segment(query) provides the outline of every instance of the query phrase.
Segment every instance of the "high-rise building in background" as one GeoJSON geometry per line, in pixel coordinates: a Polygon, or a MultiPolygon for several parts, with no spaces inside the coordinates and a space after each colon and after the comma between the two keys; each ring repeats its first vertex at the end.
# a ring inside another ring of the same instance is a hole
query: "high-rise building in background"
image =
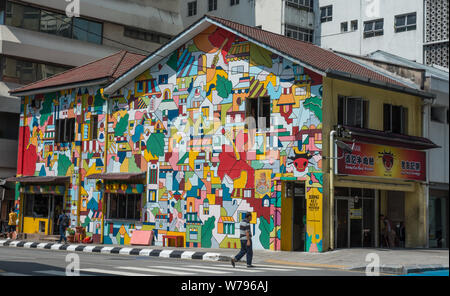
{"type": "Polygon", "coordinates": [[[206,14],[224,18],[250,26],[259,27],[264,30],[283,35],[299,40],[313,43],[317,43],[319,35],[316,35],[317,27],[316,12],[318,8],[317,4],[317,0],[195,0],[180,0],[180,11],[185,28],[189,26],[206,14]]]}
{"type": "Polygon", "coordinates": [[[318,0],[320,18],[320,43],[322,47],[357,55],[367,55],[378,50],[384,51],[412,61],[429,65],[436,65],[448,68],[448,46],[449,42],[448,35],[448,0],[399,0],[395,1],[377,0],[318,0]]]}
{"type": "MultiPolygon", "coordinates": [[[[0,181],[16,174],[20,105],[20,99],[9,94],[9,90],[55,75],[71,68],[85,64],[113,54],[123,49],[132,52],[146,55],[154,51],[183,29],[182,22],[178,9],[178,0],[169,0],[161,1],[147,0],[143,1],[135,0],[124,1],[100,0],[93,1],[85,0],[69,2],[64,1],[38,0],[22,1],[0,0],[0,181]],[[79,17],[69,18],[66,13],[66,9],[75,13],[79,9],[79,17]],[[80,7],[74,7],[78,2],[80,7]]],[[[10,185],[0,183],[0,220],[4,220],[7,212],[13,201],[14,193],[10,185]]]]}

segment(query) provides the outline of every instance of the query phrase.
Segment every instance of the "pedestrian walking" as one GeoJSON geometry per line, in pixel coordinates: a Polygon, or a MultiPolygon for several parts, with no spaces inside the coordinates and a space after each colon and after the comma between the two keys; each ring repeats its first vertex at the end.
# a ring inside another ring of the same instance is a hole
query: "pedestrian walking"
{"type": "Polygon", "coordinates": [[[385,216],[383,221],[385,226],[385,237],[387,240],[389,249],[390,248],[394,248],[395,246],[396,233],[392,225],[392,223],[389,219],[389,218],[385,216]]]}
{"type": "Polygon", "coordinates": [[[406,238],[405,233],[405,226],[403,220],[401,223],[400,221],[399,234],[400,247],[404,248],[405,246],[405,242],[406,238]]]}
{"type": "Polygon", "coordinates": [[[240,260],[244,255],[246,255],[246,259],[247,267],[253,267],[252,262],[253,252],[252,247],[250,222],[251,220],[252,214],[251,212],[247,212],[245,218],[240,224],[240,233],[241,249],[239,253],[233,258],[231,259],[231,263],[234,268],[235,266],[235,262],[240,260]]]}
{"type": "Polygon", "coordinates": [[[14,210],[14,207],[12,207],[9,214],[8,229],[8,237],[11,239],[13,239],[13,236],[16,231],[17,219],[17,215],[14,210]]]}
{"type": "Polygon", "coordinates": [[[60,238],[58,242],[61,243],[64,238],[64,242],[67,243],[67,239],[65,234],[66,230],[69,225],[69,217],[63,212],[58,218],[57,224],[59,225],[60,237],[60,238]]]}

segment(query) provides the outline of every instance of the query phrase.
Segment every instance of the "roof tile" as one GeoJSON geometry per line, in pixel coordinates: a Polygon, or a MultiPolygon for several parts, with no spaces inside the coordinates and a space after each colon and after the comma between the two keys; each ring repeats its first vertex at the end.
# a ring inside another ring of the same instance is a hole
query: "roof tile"
{"type": "Polygon", "coordinates": [[[143,60],[147,56],[128,52],[123,50],[114,54],[75,68],[63,72],[55,75],[47,79],[41,80],[13,90],[9,92],[14,95],[16,93],[41,89],[66,85],[105,78],[114,79],[118,77],[143,60]]]}

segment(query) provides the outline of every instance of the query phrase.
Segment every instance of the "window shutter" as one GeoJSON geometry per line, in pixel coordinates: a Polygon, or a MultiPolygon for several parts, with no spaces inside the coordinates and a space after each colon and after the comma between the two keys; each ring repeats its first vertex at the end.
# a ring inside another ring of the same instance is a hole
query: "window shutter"
{"type": "Polygon", "coordinates": [[[391,125],[391,105],[389,104],[384,104],[383,107],[383,119],[384,131],[390,131],[392,130],[391,125]]]}

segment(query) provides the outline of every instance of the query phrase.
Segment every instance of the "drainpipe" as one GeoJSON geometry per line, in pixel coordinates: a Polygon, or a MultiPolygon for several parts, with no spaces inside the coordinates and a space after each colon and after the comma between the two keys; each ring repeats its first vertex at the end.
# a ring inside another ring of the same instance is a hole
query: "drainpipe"
{"type": "MultiPolygon", "coordinates": [[[[430,179],[430,151],[426,151],[426,180],[424,194],[426,211],[425,232],[426,239],[425,240],[425,247],[429,249],[429,201],[430,179]]],[[[432,99],[431,102],[424,100],[422,102],[422,136],[428,139],[429,135],[430,121],[431,106],[435,104],[435,99],[432,99]]],[[[431,80],[431,76],[430,79],[431,80]]]]}
{"type": "Polygon", "coordinates": [[[330,250],[334,250],[334,217],[333,213],[334,207],[334,163],[335,159],[334,150],[334,138],[336,134],[336,130],[331,130],[333,131],[330,131],[329,147],[330,151],[329,166],[330,178],[329,191],[330,207],[329,211],[330,235],[330,250]]]}
{"type": "MultiPolygon", "coordinates": [[[[108,172],[107,171],[107,167],[108,139],[108,133],[109,111],[109,96],[105,96],[104,92],[103,94],[104,89],[101,89],[101,94],[103,98],[104,98],[106,102],[105,127],[105,133],[104,164],[104,173],[108,172]]],[[[100,239],[102,244],[104,243],[104,238],[105,210],[106,206],[105,204],[106,200],[106,196],[104,191],[104,187],[105,183],[103,179],[103,186],[101,190],[102,206],[101,231],[101,235],[100,239]]]]}

